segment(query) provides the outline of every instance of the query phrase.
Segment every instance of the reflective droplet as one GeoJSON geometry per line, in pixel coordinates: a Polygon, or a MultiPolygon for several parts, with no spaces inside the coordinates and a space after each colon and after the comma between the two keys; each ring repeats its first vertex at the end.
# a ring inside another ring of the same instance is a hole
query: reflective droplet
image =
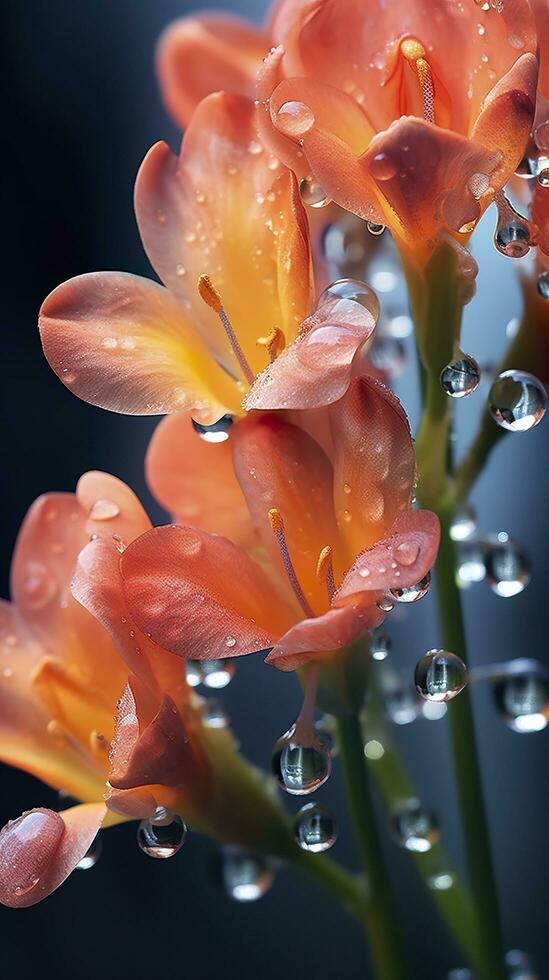
{"type": "Polygon", "coordinates": [[[120,514],[120,508],[114,501],[106,499],[98,499],[93,505],[89,513],[89,519],[99,521],[112,519],[116,517],[120,514]]]}
{"type": "Polygon", "coordinates": [[[411,686],[409,687],[402,684],[393,686],[385,692],[384,696],[385,708],[389,719],[395,724],[401,726],[409,724],[415,721],[419,714],[420,708],[417,696],[411,686]]]}
{"type": "Polygon", "coordinates": [[[547,405],[547,395],[544,387],[537,378],[526,372],[515,370],[508,370],[499,375],[491,387],[489,397],[489,409],[492,416],[499,425],[512,432],[526,431],[538,424],[544,416],[547,405]]]}
{"type": "Polygon", "coordinates": [[[459,656],[445,650],[431,650],[421,657],[415,668],[414,678],[416,689],[425,700],[436,702],[446,702],[457,696],[468,683],[468,674],[466,666],[459,656]]]}
{"type": "Polygon", "coordinates": [[[537,283],[537,290],[540,296],[545,300],[549,300],[549,271],[545,271],[538,276],[537,283]]]}
{"type": "Polygon", "coordinates": [[[229,432],[230,428],[233,423],[232,415],[226,414],[216,422],[210,425],[204,425],[192,419],[193,428],[204,441],[212,443],[218,443],[226,441],[229,437],[229,432]]]}
{"type": "Polygon", "coordinates": [[[364,753],[367,759],[371,761],[378,761],[385,755],[385,749],[382,743],[376,739],[370,739],[365,744],[364,749],[364,753]]]}
{"type": "Polygon", "coordinates": [[[537,181],[540,187],[545,189],[549,187],[549,168],[545,168],[539,172],[537,177],[537,181]]]}
{"type": "Polygon", "coordinates": [[[474,0],[475,3],[484,11],[488,11],[490,8],[490,4],[489,0],[474,0]]]}
{"type": "Polygon", "coordinates": [[[375,632],[372,636],[370,643],[370,653],[373,660],[382,661],[386,659],[391,649],[392,644],[389,636],[384,633],[379,633],[375,632]]]}
{"type": "Polygon", "coordinates": [[[182,847],[187,833],[187,828],[179,816],[170,815],[166,823],[151,819],[141,821],[138,828],[137,837],[139,846],[144,853],[153,858],[164,859],[174,856],[182,847]]]}
{"type": "Polygon", "coordinates": [[[227,726],[229,722],[229,718],[221,702],[216,698],[210,697],[204,703],[201,710],[203,723],[206,727],[215,728],[223,728],[227,726]]]}
{"type": "Polygon", "coordinates": [[[484,542],[472,541],[468,541],[459,546],[456,570],[456,579],[457,585],[461,588],[467,588],[473,584],[484,580],[486,573],[485,561],[487,552],[487,548],[484,542]]]}
{"type": "Polygon", "coordinates": [[[522,673],[509,675],[495,682],[494,687],[494,696],[496,705],[506,724],[515,732],[524,734],[538,732],[546,728],[549,720],[549,681],[541,672],[534,670],[527,670],[522,673]]]}
{"type": "Polygon", "coordinates": [[[391,595],[396,602],[403,603],[409,603],[418,601],[426,595],[429,589],[431,580],[431,574],[429,571],[419,582],[412,586],[393,589],[390,590],[391,595]]]}
{"type": "Polygon", "coordinates": [[[235,901],[244,902],[254,901],[262,897],[272,885],[274,877],[273,872],[268,862],[264,857],[254,854],[243,852],[235,848],[226,847],[223,852],[222,877],[227,894],[235,901]]]}
{"type": "Polygon", "coordinates": [[[379,301],[377,296],[373,289],[364,282],[356,279],[347,278],[338,280],[325,289],[319,298],[317,305],[320,307],[324,302],[342,299],[358,303],[370,312],[376,321],[379,317],[380,310],[379,301]]]}
{"type": "Polygon", "coordinates": [[[303,103],[298,101],[289,101],[282,104],[276,114],[276,123],[278,128],[285,134],[289,136],[298,138],[303,136],[315,125],[315,117],[311,109],[303,103]]]}
{"type": "Polygon", "coordinates": [[[392,825],[393,834],[397,843],[405,849],[417,853],[427,853],[439,840],[439,829],[434,815],[420,804],[417,799],[411,799],[393,816],[392,825]]]}
{"type": "Polygon", "coordinates": [[[230,682],[234,676],[236,669],[236,661],[230,658],[217,660],[207,661],[202,661],[202,683],[207,687],[213,689],[221,689],[226,687],[230,682]]]}
{"type": "Polygon", "coordinates": [[[430,888],[435,891],[447,891],[454,885],[454,878],[452,874],[448,872],[439,872],[429,877],[428,882],[430,888]]]}
{"type": "Polygon", "coordinates": [[[185,668],[186,680],[190,687],[197,687],[202,683],[203,677],[203,660],[185,659],[185,668]]]}
{"type": "Polygon", "coordinates": [[[370,170],[374,179],[382,181],[389,180],[397,174],[398,168],[397,163],[384,152],[380,152],[373,157],[370,164],[370,170]]]}
{"type": "Polygon", "coordinates": [[[97,835],[86,853],[81,859],[76,866],[76,870],[88,870],[94,867],[98,860],[102,852],[102,842],[100,836],[97,835]]]}
{"type": "Polygon", "coordinates": [[[301,179],[299,186],[300,195],[304,204],[314,208],[321,208],[329,204],[330,200],[321,184],[315,179],[311,177],[301,179]]]}
{"type": "Polygon", "coordinates": [[[461,398],[470,395],[477,389],[480,382],[481,372],[479,364],[471,355],[462,352],[443,369],[440,375],[440,384],[445,393],[452,398],[461,398]]]}
{"type": "Polygon", "coordinates": [[[292,795],[307,795],[313,792],[326,782],[330,775],[332,766],[331,754],[328,747],[320,736],[310,740],[309,744],[304,744],[294,741],[295,725],[290,730],[277,741],[273,749],[272,762],[272,770],[281,788],[292,795]]]}
{"type": "Polygon", "coordinates": [[[462,542],[469,538],[475,531],[477,524],[476,512],[470,503],[466,502],[456,509],[450,528],[450,536],[453,541],[458,542],[462,542]]]}
{"type": "Polygon", "coordinates": [[[376,604],[379,609],[384,612],[390,612],[394,607],[394,602],[392,598],[387,595],[382,597],[378,599],[376,604]]]}
{"type": "Polygon", "coordinates": [[[502,597],[511,597],[518,594],[524,590],[530,581],[530,567],[527,557],[514,541],[508,539],[502,542],[492,542],[488,545],[485,560],[486,575],[489,585],[496,594],[502,597]]]}
{"type": "Polygon", "coordinates": [[[315,853],[323,852],[332,847],[337,838],[337,828],[335,818],[329,809],[319,804],[308,803],[299,810],[294,819],[294,832],[297,843],[304,850],[315,853]]]}
{"type": "Polygon", "coordinates": [[[505,196],[502,194],[497,196],[498,214],[498,221],[494,237],[494,243],[499,252],[509,257],[516,258],[524,257],[528,252],[531,245],[536,244],[532,240],[530,223],[515,210],[505,196]]]}
{"type": "Polygon", "coordinates": [[[383,234],[385,230],[386,226],[382,224],[371,221],[367,221],[367,229],[370,234],[374,236],[379,236],[383,234]]]}

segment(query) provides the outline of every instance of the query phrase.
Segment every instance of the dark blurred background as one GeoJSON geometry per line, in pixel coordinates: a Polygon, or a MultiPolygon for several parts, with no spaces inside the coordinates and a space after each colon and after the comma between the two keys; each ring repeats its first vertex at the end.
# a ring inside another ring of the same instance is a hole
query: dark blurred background
{"type": "MultiPolygon", "coordinates": [[[[39,303],[59,282],[84,271],[115,268],[150,275],[132,213],[132,183],[149,145],[163,137],[176,149],[179,139],[160,102],[153,67],[154,42],[166,23],[194,7],[183,0],[24,0],[4,5],[2,30],[7,87],[3,104],[4,160],[3,189],[4,284],[2,292],[4,501],[1,529],[2,594],[7,596],[10,555],[20,521],[36,495],[51,489],[73,490],[80,473],[95,467],[116,473],[138,491],[156,521],[164,519],[145,488],[142,469],[144,450],[156,422],[108,414],[76,400],[53,375],[41,353],[36,324],[39,303]]],[[[259,902],[240,906],[225,897],[216,874],[217,850],[213,843],[191,834],[181,854],[167,863],[148,859],[137,849],[134,826],[104,833],[103,854],[93,871],[77,873],[44,904],[26,911],[0,910],[0,975],[24,980],[52,970],[59,978],[143,978],[173,974],[198,979],[223,975],[242,978],[369,977],[360,931],[332,901],[288,870],[280,872],[271,891],[259,902]]],[[[475,687],[475,701],[507,945],[534,953],[541,976],[545,976],[548,781],[547,772],[548,732],[527,736],[510,733],[497,714],[488,685],[475,687]]],[[[523,655],[547,659],[547,520],[549,423],[531,433],[510,438],[499,449],[474,494],[482,532],[505,530],[526,544],[534,565],[533,581],[522,595],[503,601],[482,584],[466,592],[465,602],[473,662],[482,664],[523,655]]],[[[251,658],[241,665],[224,698],[243,748],[254,761],[267,766],[274,741],[295,719],[300,696],[295,681],[251,658]]],[[[495,363],[505,344],[505,324],[520,310],[514,265],[491,250],[489,219],[475,247],[481,266],[478,295],[467,314],[464,346],[484,363],[495,363]]],[[[425,897],[405,856],[386,840],[417,980],[441,980],[461,959],[425,897]]],[[[460,864],[461,858],[445,723],[420,720],[398,731],[404,754],[411,760],[422,798],[439,812],[445,842],[460,864]]],[[[409,676],[418,656],[438,642],[431,597],[392,625],[395,664],[409,676]]],[[[58,807],[57,794],[24,774],[1,767],[0,824],[35,805],[58,807]]],[[[337,773],[320,795],[338,812],[342,830],[332,855],[351,865],[355,855],[342,811],[341,784],[337,773]]],[[[466,439],[482,401],[478,396],[459,408],[459,440],[466,439]]],[[[264,4],[235,0],[217,5],[261,17],[264,4]]],[[[404,378],[399,390],[416,421],[415,386],[404,378]]]]}

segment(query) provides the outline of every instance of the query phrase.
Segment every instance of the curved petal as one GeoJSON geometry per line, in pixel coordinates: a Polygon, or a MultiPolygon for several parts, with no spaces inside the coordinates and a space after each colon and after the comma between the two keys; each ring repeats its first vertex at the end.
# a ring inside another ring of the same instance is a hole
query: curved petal
{"type": "Polygon", "coordinates": [[[309,175],[309,167],[303,151],[294,139],[287,136],[275,127],[272,120],[270,108],[270,97],[277,86],[283,79],[283,61],[285,52],[283,46],[279,46],[271,49],[259,70],[257,80],[257,96],[258,108],[256,120],[259,135],[262,141],[272,154],[277,158],[295,174],[299,181],[309,175]]]}
{"type": "Polygon", "coordinates": [[[276,359],[256,380],[243,402],[243,407],[248,411],[252,409],[313,409],[332,403],[344,395],[350,383],[352,362],[357,351],[372,335],[376,322],[371,312],[357,303],[343,299],[326,300],[303,324],[302,331],[292,345],[281,353],[276,359]]]}
{"type": "Polygon", "coordinates": [[[164,144],[156,144],[145,158],[136,181],[135,202],[137,218],[146,253],[161,279],[186,306],[215,357],[237,378],[241,372],[217,314],[202,302],[196,287],[199,276],[207,274],[219,294],[245,356],[254,374],[265,366],[266,354],[256,341],[278,326],[291,342],[301,321],[308,314],[311,292],[311,263],[306,219],[293,175],[265,150],[258,137],[254,104],[242,97],[220,93],[209,96],[197,107],[177,159],[164,144]]]}
{"type": "Polygon", "coordinates": [[[90,536],[112,538],[117,545],[127,543],[151,528],[151,523],[138,498],[124,482],[111,474],[99,471],[89,471],[82,476],[78,482],[76,490],[76,498],[87,516],[86,529],[90,536]]]}
{"type": "Polygon", "coordinates": [[[60,285],[45,299],[40,312],[40,332],[45,355],[51,367],[67,387],[85,401],[105,409],[123,414],[154,415],[176,412],[191,407],[215,413],[219,398],[231,398],[231,390],[221,369],[213,363],[197,337],[183,306],[166,290],[152,281],[125,273],[101,272],[78,276],[60,285]]]}
{"type": "Polygon", "coordinates": [[[384,613],[373,604],[363,603],[356,603],[337,608],[333,608],[319,617],[303,620],[290,629],[277,643],[264,662],[271,664],[284,671],[296,670],[309,661],[323,661],[336,650],[345,646],[362,633],[377,626],[384,619],[384,613]]]}
{"type": "Polygon", "coordinates": [[[540,66],[539,89],[543,96],[549,99],[549,0],[531,0],[531,4],[536,18],[536,27],[538,36],[540,59],[540,66]]]}
{"type": "Polygon", "coordinates": [[[183,18],[169,25],[160,38],[157,51],[157,69],[162,95],[167,108],[178,125],[184,130],[188,125],[193,112],[204,97],[220,90],[254,99],[256,74],[269,47],[269,42],[265,33],[244,20],[228,15],[201,14],[183,18]]]}
{"type": "Polygon", "coordinates": [[[330,413],[334,451],[334,504],[340,532],[346,542],[348,555],[354,557],[358,550],[369,547],[389,532],[398,514],[409,507],[415,478],[415,455],[408,420],[399,400],[381,383],[366,377],[354,378],[346,396],[330,408],[330,413]]]}
{"type": "Polygon", "coordinates": [[[501,154],[501,159],[496,171],[491,176],[491,185],[496,190],[500,190],[517,168],[525,153],[534,119],[538,70],[538,61],[534,54],[529,53],[521,56],[507,73],[503,76],[489,93],[473,128],[471,138],[491,152],[501,154]]]}
{"type": "Polygon", "coordinates": [[[277,539],[271,527],[269,510],[278,510],[284,523],[286,544],[299,582],[308,601],[316,612],[326,608],[326,586],[317,579],[316,570],[319,553],[327,544],[336,547],[338,539],[332,500],[332,469],[329,461],[320,447],[305,431],[267,413],[259,417],[252,416],[239,423],[231,438],[235,471],[247,501],[252,518],[264,544],[285,582],[286,576],[277,539]]]}
{"type": "Polygon", "coordinates": [[[209,534],[199,529],[173,525],[152,529],[128,547],[120,559],[124,591],[129,610],[141,630],[162,648],[180,656],[197,659],[214,659],[239,656],[272,646],[276,636],[285,631],[291,621],[288,611],[277,599],[270,583],[259,566],[227,539],[209,534]]]}
{"type": "Polygon", "coordinates": [[[193,427],[190,414],[182,413],[162,420],[155,430],[147,451],[145,466],[147,481],[152,493],[177,523],[200,527],[208,532],[224,535],[245,550],[250,550],[258,544],[242,491],[234,473],[230,440],[217,444],[212,444],[201,439],[193,427]]]}
{"type": "Polygon", "coordinates": [[[400,515],[395,521],[390,537],[378,542],[358,556],[344,578],[340,587],[334,595],[333,602],[337,603],[363,592],[385,592],[390,589],[407,588],[419,582],[433,566],[437,554],[440,537],[440,526],[437,516],[428,510],[412,510],[400,515]]]}
{"type": "Polygon", "coordinates": [[[68,809],[59,814],[44,808],[39,808],[26,812],[20,817],[8,823],[0,832],[0,903],[13,908],[29,907],[44,899],[64,882],[88,850],[103,822],[107,810],[103,803],[88,803],[68,809]]]}

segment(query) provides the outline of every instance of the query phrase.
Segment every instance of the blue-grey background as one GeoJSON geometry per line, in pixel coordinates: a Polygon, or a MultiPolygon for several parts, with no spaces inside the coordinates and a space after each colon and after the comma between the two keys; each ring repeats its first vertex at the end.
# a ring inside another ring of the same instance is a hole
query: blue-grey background
{"type": "MultiPolygon", "coordinates": [[[[3,216],[2,362],[4,500],[1,526],[2,594],[7,595],[10,554],[20,521],[36,495],[51,489],[72,490],[82,471],[99,467],[122,477],[139,493],[156,521],[163,520],[143,484],[143,453],[156,421],[113,416],[76,400],[53,375],[42,356],[36,329],[37,310],[44,296],[63,279],[88,270],[121,269],[149,275],[132,212],[132,185],[137,168],[150,144],[163,137],[176,149],[179,137],[160,104],[153,68],[153,48],[159,32],[170,20],[193,8],[184,0],[22,0],[4,6],[3,29],[7,86],[3,104],[3,216]]],[[[193,835],[175,860],[155,863],[138,852],[132,826],[105,833],[103,856],[93,871],[77,874],[45,904],[21,913],[0,908],[0,969],[3,977],[29,978],[51,970],[60,978],[142,978],[171,975],[207,980],[222,975],[241,978],[367,978],[369,974],[359,930],[334,903],[291,872],[281,872],[269,894],[259,903],[238,906],[225,898],[216,879],[216,845],[193,835]]],[[[548,589],[547,519],[549,422],[533,432],[504,440],[474,492],[482,532],[506,530],[527,544],[534,566],[533,582],[521,596],[503,601],[481,584],[467,592],[465,602],[472,661],[479,664],[519,656],[535,656],[547,661],[548,589]]],[[[507,944],[534,952],[542,975],[546,964],[547,784],[548,733],[520,737],[507,730],[496,715],[488,688],[477,688],[475,702],[507,944]]],[[[225,698],[237,732],[250,758],[267,766],[273,741],[293,721],[300,701],[296,681],[251,659],[241,665],[225,698]]],[[[474,248],[481,265],[478,294],[467,313],[464,346],[484,364],[494,364],[505,345],[505,326],[520,308],[514,263],[497,255],[490,246],[489,214],[474,248]]],[[[417,980],[438,980],[461,960],[422,892],[405,857],[386,841],[417,980]]],[[[420,721],[398,731],[404,752],[411,761],[422,797],[439,812],[445,843],[461,860],[445,722],[420,721]]],[[[395,665],[409,675],[418,656],[438,642],[431,597],[392,626],[395,665]]],[[[27,776],[3,767],[0,773],[0,823],[35,805],[57,806],[56,794],[27,776]]],[[[321,795],[340,815],[341,831],[333,856],[351,864],[355,857],[344,817],[338,768],[321,795]]],[[[471,433],[487,384],[457,409],[460,446],[471,433]]],[[[397,386],[415,422],[419,414],[412,372],[397,386]]],[[[217,5],[260,17],[264,4],[234,0],[217,5]]]]}

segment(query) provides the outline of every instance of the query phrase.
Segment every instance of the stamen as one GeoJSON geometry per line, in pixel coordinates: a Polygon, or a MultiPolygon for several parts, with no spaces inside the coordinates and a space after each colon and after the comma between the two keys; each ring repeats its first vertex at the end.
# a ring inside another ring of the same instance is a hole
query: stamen
{"type": "Polygon", "coordinates": [[[333,567],[333,554],[331,546],[327,545],[321,551],[318,559],[316,572],[318,579],[325,582],[328,594],[328,598],[330,602],[336,590],[333,567]]]}
{"type": "Polygon", "coordinates": [[[273,363],[285,347],[286,345],[284,332],[278,327],[273,327],[266,336],[258,338],[256,342],[258,346],[264,346],[267,350],[271,363],[273,363]]]}
{"type": "Polygon", "coordinates": [[[268,513],[271,529],[276,537],[286,574],[296,597],[306,617],[311,618],[315,616],[302,589],[297,577],[289,552],[286,541],[284,524],[282,516],[277,508],[271,508],[268,513]]]}
{"type": "Polygon", "coordinates": [[[415,67],[422,92],[423,100],[423,115],[425,120],[432,123],[435,123],[434,108],[434,88],[431,68],[425,56],[426,54],[424,47],[417,39],[411,38],[407,38],[401,44],[401,51],[406,60],[415,67]]]}
{"type": "Polygon", "coordinates": [[[201,274],[198,280],[197,286],[199,294],[203,301],[212,309],[217,313],[224,328],[233,352],[248,383],[252,385],[255,379],[254,373],[251,369],[243,351],[227,314],[223,306],[221,298],[211,281],[208,275],[201,274]]]}

